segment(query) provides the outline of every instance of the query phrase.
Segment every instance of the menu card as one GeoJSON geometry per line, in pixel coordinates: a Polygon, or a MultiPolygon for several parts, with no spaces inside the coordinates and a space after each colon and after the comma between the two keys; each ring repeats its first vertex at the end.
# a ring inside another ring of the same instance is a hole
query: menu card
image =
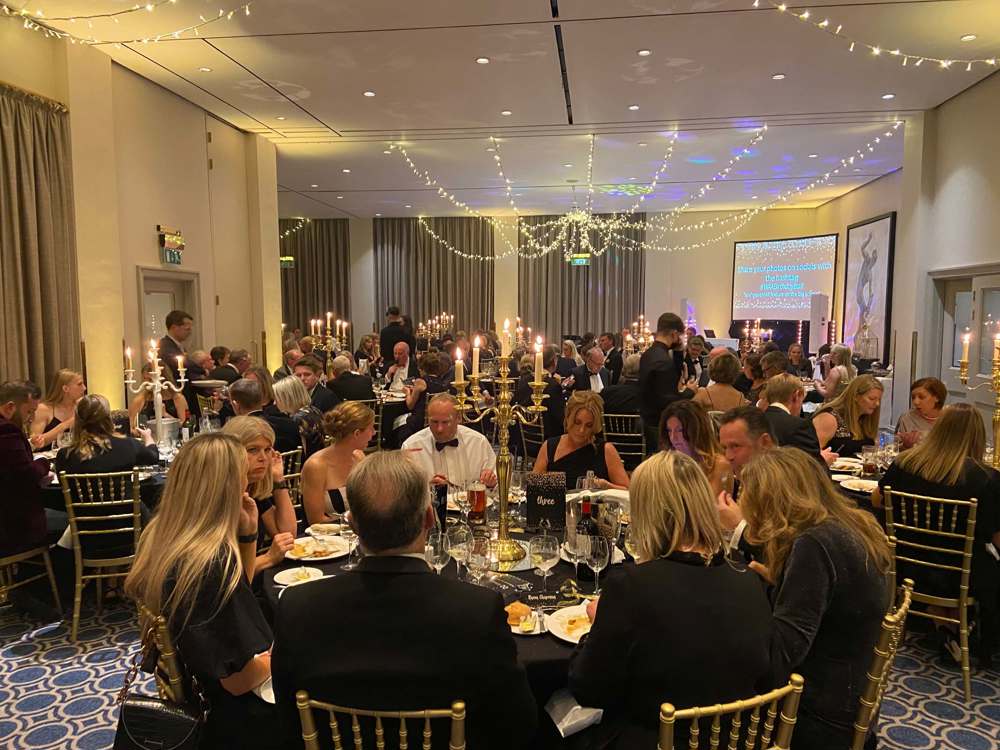
{"type": "Polygon", "coordinates": [[[542,527],[543,522],[547,522],[547,528],[551,531],[563,530],[565,523],[566,487],[566,476],[564,472],[554,472],[550,473],[529,473],[525,480],[527,507],[527,529],[534,531],[542,527]]]}

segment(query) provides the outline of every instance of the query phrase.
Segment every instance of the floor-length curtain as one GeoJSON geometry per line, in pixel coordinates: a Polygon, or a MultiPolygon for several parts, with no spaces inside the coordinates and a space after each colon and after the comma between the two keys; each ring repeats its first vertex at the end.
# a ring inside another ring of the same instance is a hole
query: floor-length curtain
{"type": "Polygon", "coordinates": [[[373,238],[377,312],[382,315],[389,305],[398,305],[404,315],[411,315],[415,325],[442,312],[454,314],[456,329],[469,331],[490,326],[493,321],[493,294],[494,274],[493,261],[466,258],[451,251],[448,246],[465,254],[493,258],[493,230],[489,222],[473,217],[441,217],[424,219],[430,230],[444,241],[440,243],[414,218],[382,218],[374,220],[373,238]]]}
{"type": "MultiPolygon", "coordinates": [[[[289,329],[299,327],[305,332],[311,319],[324,316],[328,310],[335,318],[350,319],[349,286],[350,269],[349,246],[349,224],[347,219],[313,219],[279,241],[281,256],[294,258],[294,266],[280,269],[281,280],[283,321],[289,329]]],[[[280,219],[278,231],[283,232],[296,228],[300,222],[296,219],[280,219]]]]}
{"type": "Polygon", "coordinates": [[[31,379],[44,388],[51,375],[61,367],[79,368],[81,364],[79,312],[68,114],[64,105],[0,84],[0,319],[0,380],[31,379]]]}
{"type": "MultiPolygon", "coordinates": [[[[600,233],[590,232],[589,239],[593,249],[589,266],[572,266],[566,261],[561,245],[540,258],[520,257],[518,265],[518,311],[523,320],[535,330],[544,331],[548,340],[554,341],[566,335],[588,332],[619,331],[630,324],[643,309],[645,286],[645,250],[638,249],[645,238],[644,228],[635,224],[644,220],[644,214],[635,214],[633,223],[617,231],[606,245],[600,233]]],[[[556,240],[560,228],[555,224],[544,225],[557,217],[549,216],[521,217],[521,225],[542,247],[556,240]]],[[[523,234],[519,233],[519,246],[522,252],[538,252],[526,240],[523,234]]],[[[571,239],[569,243],[572,249],[579,249],[579,242],[571,239]]]]}

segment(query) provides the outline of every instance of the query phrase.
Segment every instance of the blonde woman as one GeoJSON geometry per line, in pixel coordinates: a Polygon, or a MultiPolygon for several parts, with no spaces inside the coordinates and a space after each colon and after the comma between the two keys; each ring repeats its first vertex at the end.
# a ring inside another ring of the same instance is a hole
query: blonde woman
{"type": "Polygon", "coordinates": [[[722,533],[712,492],[701,468],[690,458],[675,451],[655,454],[633,472],[631,490],[631,532],[637,548],[637,565],[616,566],[606,580],[600,600],[587,606],[594,623],[588,638],[571,657],[568,686],[580,704],[604,709],[605,713],[590,747],[628,748],[656,747],[658,707],[666,699],[680,706],[720,704],[755,693],[769,666],[770,608],[762,587],[752,574],[729,564],[721,553],[722,533]]]}
{"type": "Polygon", "coordinates": [[[299,379],[295,377],[281,378],[274,383],[275,404],[279,411],[292,419],[298,427],[303,448],[303,457],[306,459],[323,448],[324,439],[322,421],[322,413],[312,404],[309,392],[299,379]]]}
{"type": "Polygon", "coordinates": [[[706,410],[699,404],[691,400],[681,400],[669,403],[661,416],[659,429],[660,439],[660,449],[666,451],[678,451],[694,459],[702,468],[716,497],[724,488],[724,476],[732,476],[732,469],[721,449],[714,425],[706,410]]]}
{"type": "Polygon", "coordinates": [[[872,375],[862,375],[853,379],[839,396],[822,406],[814,415],[812,421],[821,449],[828,448],[839,454],[848,455],[858,453],[863,445],[873,445],[878,432],[883,385],[872,375]]]}
{"type": "Polygon", "coordinates": [[[303,504],[308,524],[328,522],[335,519],[335,514],[345,513],[349,504],[346,495],[346,479],[351,470],[364,456],[364,450],[374,435],[374,412],[364,404],[356,401],[345,401],[325,414],[323,418],[324,430],[333,443],[311,456],[302,468],[302,482],[303,504]]]}
{"type": "Polygon", "coordinates": [[[287,486],[284,480],[282,458],[273,448],[275,438],[273,430],[267,422],[259,417],[239,416],[229,419],[222,432],[236,437],[247,452],[247,492],[255,502],[259,519],[257,545],[260,550],[268,538],[272,540],[267,550],[255,557],[254,574],[284,561],[284,554],[293,546],[297,522],[287,486]]]}
{"type": "Polygon", "coordinates": [[[245,481],[233,481],[246,476],[247,454],[239,440],[229,434],[201,434],[183,445],[173,462],[157,512],[140,539],[137,553],[124,587],[128,595],[165,619],[185,666],[205,690],[211,708],[204,729],[202,747],[271,748],[281,746],[278,717],[272,704],[265,703],[253,691],[271,677],[269,650],[274,640],[249,584],[254,570],[258,522],[257,505],[245,491],[245,481]]]}
{"type": "Polygon", "coordinates": [[[584,360],[578,351],[576,343],[571,340],[564,340],[562,346],[562,356],[573,361],[575,367],[584,366],[584,360]]]}
{"type": "Polygon", "coordinates": [[[592,391],[575,391],[566,403],[564,423],[565,434],[547,439],[540,449],[533,468],[535,473],[556,472],[565,472],[568,489],[575,489],[578,479],[584,477],[589,470],[594,472],[598,488],[605,489],[612,488],[629,489],[629,478],[621,458],[613,444],[596,438],[603,434],[603,403],[600,395],[592,391]]]}
{"type": "Polygon", "coordinates": [[[832,347],[828,356],[829,368],[823,380],[815,380],[816,389],[826,400],[830,400],[840,395],[857,375],[857,371],[852,362],[852,354],[851,349],[841,344],[837,344],[832,347]]]}
{"type": "Polygon", "coordinates": [[[795,732],[795,748],[803,750],[850,746],[855,715],[882,620],[891,599],[889,585],[890,553],[884,533],[871,513],[858,509],[839,493],[820,464],[800,449],[787,447],[761,452],[742,468],[740,505],[748,525],[746,539],[763,550],[763,562],[750,565],[774,585],[771,663],[774,684],[783,684],[793,671],[806,679],[795,732]]]}
{"type": "Polygon", "coordinates": [[[72,429],[74,422],[74,411],[76,404],[86,392],[86,386],[81,373],[68,369],[60,369],[54,377],[49,390],[37,407],[31,427],[30,441],[33,449],[38,450],[50,445],[65,432],[72,429]]]}

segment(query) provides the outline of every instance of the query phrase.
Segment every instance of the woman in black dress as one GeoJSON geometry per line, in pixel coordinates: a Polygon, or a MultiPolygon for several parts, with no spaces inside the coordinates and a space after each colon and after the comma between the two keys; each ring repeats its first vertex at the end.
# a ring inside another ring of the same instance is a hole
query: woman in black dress
{"type": "Polygon", "coordinates": [[[33,450],[42,450],[48,448],[59,436],[73,428],[74,413],[75,405],[86,392],[86,386],[81,373],[68,369],[60,369],[54,377],[49,390],[42,401],[37,406],[30,430],[30,440],[33,450]]]}
{"type": "Polygon", "coordinates": [[[788,369],[789,373],[801,378],[811,378],[813,375],[814,368],[811,362],[805,354],[803,346],[799,343],[794,343],[789,346],[787,353],[789,362],[788,369]]]}
{"type": "Polygon", "coordinates": [[[795,750],[820,750],[850,746],[856,714],[883,617],[892,599],[889,585],[890,553],[884,532],[871,514],[852,505],[835,489],[823,467],[807,453],[796,448],[786,447],[763,451],[742,468],[740,505],[748,525],[746,541],[762,549],[762,561],[750,565],[774,585],[771,659],[773,683],[782,685],[793,671],[802,675],[806,681],[794,735],[795,750]]]}
{"type": "Polygon", "coordinates": [[[547,439],[539,451],[533,469],[535,473],[556,472],[565,472],[567,487],[574,490],[578,479],[593,471],[600,489],[615,488],[628,489],[629,478],[619,454],[613,444],[595,438],[603,433],[603,404],[600,396],[592,391],[575,391],[565,405],[565,434],[547,439]]]}
{"type": "Polygon", "coordinates": [[[818,409],[813,416],[812,421],[821,449],[828,448],[841,455],[853,455],[860,452],[862,446],[874,444],[878,431],[883,386],[874,376],[865,374],[854,378],[841,394],[818,409]]]}
{"type": "MultiPolygon", "coordinates": [[[[987,434],[981,416],[972,404],[955,404],[944,408],[926,437],[913,448],[900,454],[879,482],[880,490],[872,502],[880,505],[883,488],[933,497],[963,500],[977,498],[975,540],[971,561],[970,594],[977,599],[982,621],[979,658],[981,662],[990,663],[1000,621],[997,610],[1000,587],[1000,563],[988,550],[988,544],[1000,549],[1000,473],[983,462],[987,434]]],[[[956,597],[960,585],[959,574],[942,569],[932,569],[900,562],[897,577],[914,578],[916,591],[937,596],[956,597]]],[[[958,661],[961,654],[953,630],[940,625],[942,644],[958,661]]],[[[942,555],[936,562],[953,566],[958,564],[956,556],[942,555]]],[[[958,611],[942,611],[938,612],[958,619],[958,611]]],[[[948,540],[932,542],[939,546],[946,546],[948,540]]],[[[964,543],[959,539],[953,542],[960,550],[964,543]]],[[[966,513],[962,510],[958,516],[964,524],[966,513]]],[[[906,531],[900,529],[897,533],[902,538],[906,531]]],[[[926,538],[913,541],[926,543],[926,538]]]]}
{"type": "Polygon", "coordinates": [[[71,445],[60,450],[55,459],[54,470],[58,473],[102,473],[127,471],[139,466],[156,465],[159,461],[159,455],[150,432],[146,430],[140,430],[144,442],[115,433],[108,402],[102,395],[86,395],[77,402],[74,417],[73,440],[71,445]]]}
{"type": "Polygon", "coordinates": [[[145,530],[125,585],[127,594],[145,605],[155,614],[164,616],[187,675],[196,677],[211,704],[200,747],[215,749],[239,748],[262,750],[281,747],[280,723],[274,706],[257,695],[270,679],[270,650],[273,638],[249,585],[254,567],[258,525],[257,504],[245,493],[247,460],[245,449],[235,437],[217,432],[198,436],[183,445],[173,462],[156,517],[145,530]]]}
{"type": "Polygon", "coordinates": [[[594,625],[570,661],[569,688],[582,705],[605,709],[601,724],[591,732],[589,748],[655,748],[659,706],[667,700],[680,708],[711,705],[748,697],[764,689],[769,666],[770,610],[763,585],[749,570],[729,564],[721,553],[722,535],[714,496],[700,467],[690,458],[677,452],[660,452],[636,468],[630,490],[632,522],[631,533],[636,543],[637,564],[617,566],[608,574],[600,600],[587,607],[594,625]]]}

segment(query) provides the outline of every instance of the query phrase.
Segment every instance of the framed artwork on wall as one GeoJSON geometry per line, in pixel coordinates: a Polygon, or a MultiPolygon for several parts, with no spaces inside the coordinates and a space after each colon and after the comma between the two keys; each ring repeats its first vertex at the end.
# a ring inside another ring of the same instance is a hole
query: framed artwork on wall
{"type": "Polygon", "coordinates": [[[884,366],[889,364],[890,353],[892,285],[896,212],[890,212],[850,225],[847,229],[847,242],[845,274],[844,307],[842,317],[842,340],[857,356],[868,359],[880,359],[884,366]]]}

